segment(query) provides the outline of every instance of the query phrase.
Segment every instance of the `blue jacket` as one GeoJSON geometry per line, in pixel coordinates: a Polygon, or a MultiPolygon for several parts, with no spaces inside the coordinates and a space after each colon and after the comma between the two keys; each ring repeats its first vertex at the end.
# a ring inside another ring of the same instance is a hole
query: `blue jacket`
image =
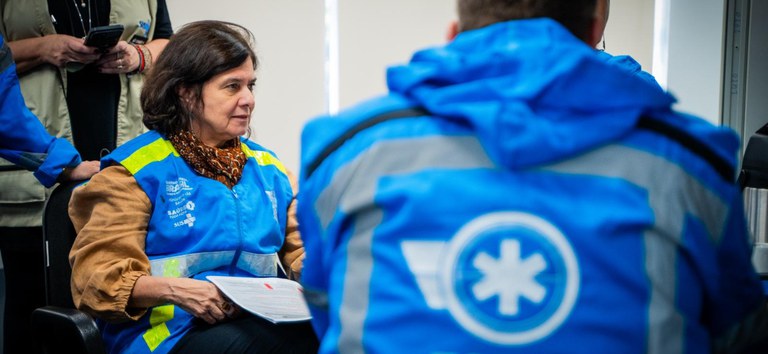
{"type": "Polygon", "coordinates": [[[34,114],[29,111],[22,96],[16,71],[16,67],[9,48],[2,38],[0,39],[0,157],[5,159],[27,170],[34,171],[34,175],[44,186],[49,187],[53,186],[64,168],[77,166],[81,161],[79,154],[68,140],[61,138],[57,138],[50,135],[34,114]]]}
{"type": "MultiPolygon", "coordinates": [[[[179,155],[171,143],[155,131],[150,131],[126,143],[102,159],[102,167],[119,163],[132,174],[153,205],[145,243],[145,251],[150,261],[153,276],[174,277],[190,277],[202,280],[211,275],[222,275],[252,277],[278,276],[278,253],[284,241],[288,206],[294,197],[284,166],[271,152],[246,139],[242,139],[242,148],[248,158],[239,181],[231,190],[218,181],[198,175],[179,155]]],[[[151,307],[139,321],[118,324],[100,323],[103,336],[110,352],[133,353],[166,353],[190,329],[196,325],[193,316],[175,305],[151,307]]]]}
{"type": "Polygon", "coordinates": [[[653,76],[649,73],[642,70],[642,66],[635,59],[628,55],[618,55],[614,56],[603,51],[598,51],[597,55],[608,62],[617,65],[626,71],[635,75],[662,90],[662,88],[653,76]]]}
{"type": "Polygon", "coordinates": [[[722,334],[759,307],[763,295],[751,262],[740,191],[734,183],[738,138],[732,131],[671,110],[674,98],[647,81],[606,60],[551,19],[509,21],[462,33],[448,45],[418,51],[409,64],[388,69],[389,95],[370,100],[334,116],[315,119],[303,129],[301,185],[298,215],[306,253],[302,280],[321,342],[321,352],[592,353],[707,353],[713,336],[722,334]],[[426,116],[384,120],[349,137],[343,135],[375,115],[420,106],[430,113],[426,116]],[[325,149],[344,139],[343,144],[327,155],[325,149]]]}

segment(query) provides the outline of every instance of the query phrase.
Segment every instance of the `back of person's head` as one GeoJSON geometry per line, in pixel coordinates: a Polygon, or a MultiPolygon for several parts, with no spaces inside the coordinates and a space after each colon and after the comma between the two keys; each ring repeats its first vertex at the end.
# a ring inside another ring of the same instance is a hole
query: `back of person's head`
{"type": "Polygon", "coordinates": [[[258,60],[252,47],[253,39],[252,33],[240,25],[218,21],[199,21],[187,24],[174,34],[146,78],[141,94],[141,104],[144,114],[143,122],[147,128],[156,130],[166,135],[188,128],[191,121],[202,106],[201,98],[203,84],[216,75],[242,65],[249,57],[252,61],[255,70],[258,65],[258,60]],[[183,102],[180,92],[182,88],[191,94],[191,102],[183,102]]]}
{"type": "Polygon", "coordinates": [[[519,19],[525,19],[545,17],[551,18],[560,23],[573,34],[584,41],[588,41],[593,21],[595,20],[595,8],[597,0],[458,0],[459,31],[466,31],[481,28],[495,23],[519,19]]]}

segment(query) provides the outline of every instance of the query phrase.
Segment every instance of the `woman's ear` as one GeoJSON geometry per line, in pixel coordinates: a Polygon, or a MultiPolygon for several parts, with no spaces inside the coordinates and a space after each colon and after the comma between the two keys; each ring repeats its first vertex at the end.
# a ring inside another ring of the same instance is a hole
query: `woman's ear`
{"type": "Polygon", "coordinates": [[[457,20],[453,20],[449,25],[446,34],[446,40],[450,42],[451,41],[458,35],[459,31],[459,27],[458,22],[457,20]]]}
{"type": "Polygon", "coordinates": [[[187,87],[179,87],[177,90],[177,94],[179,97],[181,102],[182,102],[188,105],[191,105],[192,99],[192,91],[187,87]]]}

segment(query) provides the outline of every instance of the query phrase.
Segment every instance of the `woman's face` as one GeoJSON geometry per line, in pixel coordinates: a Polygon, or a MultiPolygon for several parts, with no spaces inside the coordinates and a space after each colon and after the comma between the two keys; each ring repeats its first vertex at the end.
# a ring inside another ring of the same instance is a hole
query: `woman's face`
{"type": "Polygon", "coordinates": [[[207,146],[220,146],[225,142],[245,134],[249,126],[250,116],[254,106],[254,96],[252,90],[255,83],[255,73],[253,66],[252,59],[248,58],[242,65],[216,75],[203,84],[201,98],[203,107],[202,114],[192,120],[192,130],[207,146]]]}

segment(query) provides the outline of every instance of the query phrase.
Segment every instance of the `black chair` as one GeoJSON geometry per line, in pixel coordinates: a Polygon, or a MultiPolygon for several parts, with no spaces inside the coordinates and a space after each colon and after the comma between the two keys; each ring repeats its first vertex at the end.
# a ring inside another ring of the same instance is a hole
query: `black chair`
{"type": "Polygon", "coordinates": [[[43,220],[43,230],[46,248],[46,306],[34,310],[31,316],[33,330],[39,339],[45,353],[49,354],[60,353],[106,354],[105,347],[98,328],[92,317],[74,307],[70,289],[71,270],[68,259],[68,255],[76,236],[76,232],[68,214],[68,205],[72,191],[80,182],[66,182],[56,186],[45,205],[43,220]]]}

